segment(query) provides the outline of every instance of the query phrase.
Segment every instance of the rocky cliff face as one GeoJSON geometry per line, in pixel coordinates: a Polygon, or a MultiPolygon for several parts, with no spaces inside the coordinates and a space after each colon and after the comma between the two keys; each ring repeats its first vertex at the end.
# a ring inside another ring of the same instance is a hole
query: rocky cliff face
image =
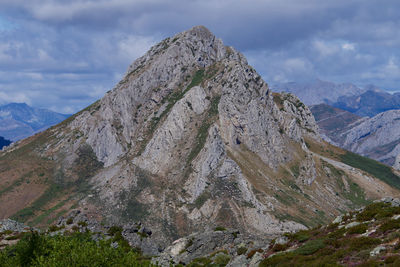
{"type": "Polygon", "coordinates": [[[391,110],[379,114],[371,118],[364,121],[360,124],[341,134],[343,141],[343,147],[357,153],[383,162],[392,165],[395,163],[395,159],[400,153],[400,139],[399,135],[400,127],[400,110],[391,110]]]}
{"type": "MultiPolygon", "coordinates": [[[[36,224],[43,223],[43,218],[50,222],[53,214],[61,214],[72,207],[84,209],[94,218],[111,222],[144,221],[153,231],[153,236],[164,243],[196,231],[222,226],[234,228],[247,233],[271,235],[315,225],[333,218],[339,211],[361,205],[368,199],[397,194],[396,190],[375,178],[339,162],[335,154],[344,152],[325,143],[319,137],[318,128],[310,111],[298,98],[290,94],[272,94],[267,85],[239,52],[225,45],[204,27],[198,26],[161,42],[130,66],[124,78],[100,100],[56,127],[12,147],[1,154],[2,179],[10,188],[26,187],[24,177],[28,171],[35,185],[30,185],[31,193],[29,197],[13,196],[12,210],[0,208],[0,216],[9,216],[36,224]],[[29,164],[17,173],[7,168],[27,156],[36,167],[29,164]],[[43,212],[45,207],[53,213],[43,212]]],[[[10,201],[11,189],[0,192],[0,201],[10,201]]]]}

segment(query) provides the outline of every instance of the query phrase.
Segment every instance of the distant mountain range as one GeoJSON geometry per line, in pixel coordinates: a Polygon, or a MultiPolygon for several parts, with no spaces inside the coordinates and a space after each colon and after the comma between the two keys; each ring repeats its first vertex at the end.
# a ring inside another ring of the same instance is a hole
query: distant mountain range
{"type": "Polygon", "coordinates": [[[272,90],[278,92],[287,92],[292,93],[299,97],[301,101],[308,105],[315,105],[324,103],[350,112],[360,116],[365,116],[372,117],[382,112],[395,109],[400,109],[400,93],[391,94],[372,85],[367,86],[362,89],[350,83],[337,84],[319,80],[306,83],[291,82],[271,86],[272,90]]]}
{"type": "Polygon", "coordinates": [[[24,103],[12,103],[0,106],[0,136],[1,136],[12,141],[16,141],[30,136],[62,121],[69,117],[71,115],[61,114],[45,109],[31,107],[24,103]]]}
{"type": "Polygon", "coordinates": [[[391,110],[380,113],[372,118],[364,117],[360,117],[347,111],[324,104],[315,105],[310,108],[323,135],[324,139],[336,145],[351,151],[382,162],[389,165],[394,165],[396,157],[400,156],[400,110],[391,110]]]}

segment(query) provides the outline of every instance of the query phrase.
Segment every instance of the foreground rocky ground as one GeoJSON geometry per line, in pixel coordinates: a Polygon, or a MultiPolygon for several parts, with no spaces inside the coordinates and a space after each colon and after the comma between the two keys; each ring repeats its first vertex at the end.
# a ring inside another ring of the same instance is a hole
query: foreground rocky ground
{"type": "MultiPolygon", "coordinates": [[[[193,234],[175,241],[168,248],[155,247],[152,237],[152,232],[140,223],[129,224],[122,226],[110,226],[100,225],[86,215],[78,211],[73,211],[66,217],[59,220],[57,224],[50,227],[41,235],[48,239],[59,239],[63,240],[67,237],[75,238],[79,234],[79,240],[87,240],[97,248],[105,245],[110,249],[119,251],[119,257],[132,256],[124,261],[129,266],[173,266],[400,266],[400,200],[396,198],[386,198],[371,204],[364,208],[338,216],[331,224],[297,232],[280,235],[271,240],[271,237],[250,236],[235,230],[217,227],[208,231],[193,234]]],[[[36,230],[11,220],[0,221],[0,266],[11,266],[1,262],[16,257],[19,245],[36,230]]]]}

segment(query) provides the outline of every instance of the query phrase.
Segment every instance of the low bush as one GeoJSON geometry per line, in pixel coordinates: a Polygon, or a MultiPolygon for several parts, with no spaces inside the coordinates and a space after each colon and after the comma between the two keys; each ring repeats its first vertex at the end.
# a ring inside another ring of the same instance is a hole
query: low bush
{"type": "Polygon", "coordinates": [[[348,235],[355,234],[362,234],[366,232],[368,228],[369,227],[365,224],[360,224],[355,226],[354,226],[348,229],[347,232],[348,235]]]}
{"type": "Polygon", "coordinates": [[[383,232],[389,231],[395,229],[399,229],[400,227],[400,220],[391,220],[384,222],[378,229],[379,231],[385,233],[383,232]]]}
{"type": "Polygon", "coordinates": [[[305,255],[310,255],[325,247],[326,245],[322,239],[317,239],[309,241],[306,243],[301,247],[296,250],[295,251],[296,254],[305,255]]]}
{"type": "Polygon", "coordinates": [[[66,236],[60,235],[52,236],[31,232],[24,236],[16,245],[7,247],[0,252],[0,266],[151,266],[149,260],[144,258],[134,250],[127,251],[121,248],[113,248],[110,246],[111,240],[102,240],[98,242],[93,241],[90,233],[75,233],[70,236],[66,236]]]}

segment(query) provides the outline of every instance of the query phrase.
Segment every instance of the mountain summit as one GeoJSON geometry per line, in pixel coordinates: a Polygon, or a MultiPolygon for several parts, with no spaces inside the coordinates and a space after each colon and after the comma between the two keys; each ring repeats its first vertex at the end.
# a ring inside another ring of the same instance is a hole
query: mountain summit
{"type": "Polygon", "coordinates": [[[236,228],[244,232],[259,234],[274,234],[324,223],[341,212],[365,204],[369,199],[398,194],[397,190],[373,176],[340,162],[346,152],[323,142],[320,138],[315,121],[308,108],[291,94],[273,94],[257,72],[248,64],[244,56],[231,47],[227,47],[205,27],[198,26],[159,43],[132,64],[122,80],[100,100],[62,123],[11,148],[0,154],[1,183],[11,188],[0,192],[0,217],[10,217],[36,225],[48,224],[71,208],[79,208],[95,219],[121,224],[139,220],[150,226],[160,243],[169,242],[186,234],[219,226],[236,228]],[[14,169],[21,163],[25,168],[14,169]]]}

